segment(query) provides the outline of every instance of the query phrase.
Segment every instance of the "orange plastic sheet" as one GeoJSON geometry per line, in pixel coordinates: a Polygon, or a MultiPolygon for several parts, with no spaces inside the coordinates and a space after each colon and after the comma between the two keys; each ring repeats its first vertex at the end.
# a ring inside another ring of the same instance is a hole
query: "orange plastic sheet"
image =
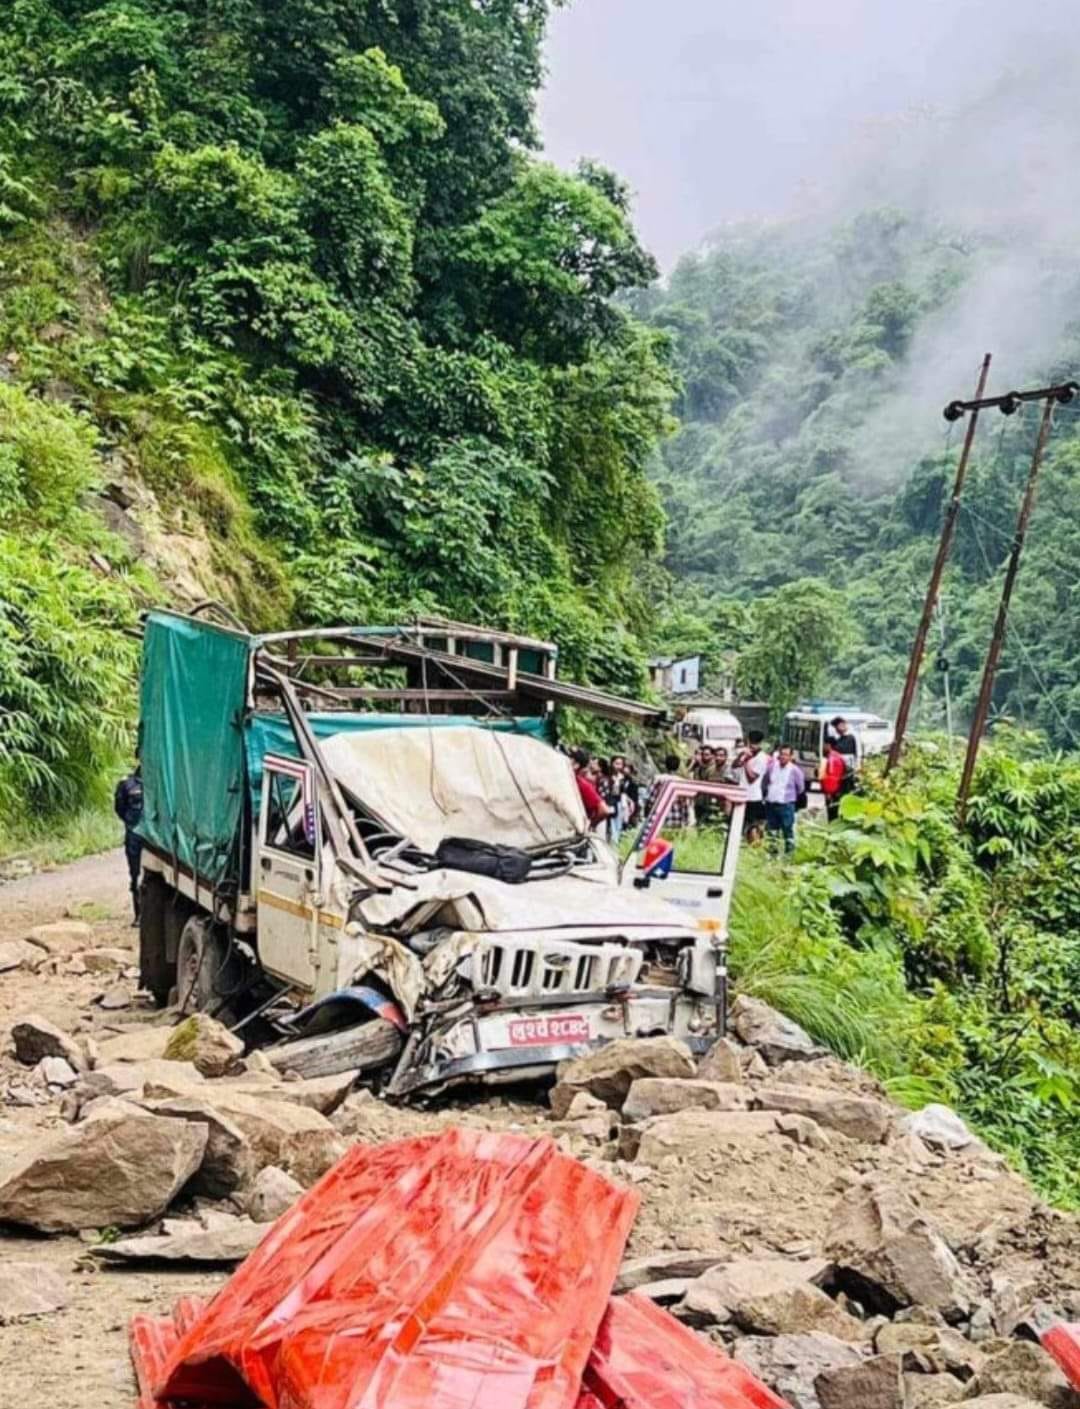
{"type": "Polygon", "coordinates": [[[240,1409],[558,1409],[575,1409],[584,1370],[637,1206],[637,1197],[557,1151],[549,1140],[455,1130],[374,1149],[357,1147],[286,1214],[167,1355],[154,1384],[158,1398],[240,1409]]]}
{"type": "Polygon", "coordinates": [[[1041,1336],[1042,1346],[1051,1354],[1073,1386],[1080,1391],[1080,1323],[1062,1323],[1052,1327],[1041,1336]]]}
{"type": "Polygon", "coordinates": [[[584,1389],[576,1409],[691,1409],[791,1409],[786,1403],[747,1370],[699,1337],[643,1295],[632,1293],[610,1301],[585,1372],[584,1389]]]}

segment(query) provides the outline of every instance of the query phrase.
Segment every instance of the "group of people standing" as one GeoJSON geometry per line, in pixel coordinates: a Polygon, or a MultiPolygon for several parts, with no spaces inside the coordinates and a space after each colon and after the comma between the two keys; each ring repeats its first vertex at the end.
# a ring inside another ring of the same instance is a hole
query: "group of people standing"
{"type": "MultiPolygon", "coordinates": [[[[693,753],[687,775],[698,781],[737,784],[748,793],[744,827],[747,840],[753,843],[770,836],[788,852],[794,848],[797,813],[806,806],[809,782],[790,745],[782,744],[771,754],[760,731],[750,730],[734,749],[703,744],[693,753]]],[[[603,828],[609,840],[617,844],[625,828],[639,820],[642,812],[641,788],[633,765],[622,755],[596,760],[584,749],[574,749],[571,754],[578,785],[591,827],[603,828]]],[[[837,817],[842,800],[855,786],[858,744],[846,720],[838,716],[827,725],[817,777],[830,822],[837,817]]],[[[673,829],[708,824],[725,807],[721,800],[676,798],[666,821],[673,829]]],[[[683,760],[673,752],[664,759],[664,771],[675,776],[683,772],[683,760]]],[[[648,812],[649,798],[645,799],[644,811],[648,812]]]]}

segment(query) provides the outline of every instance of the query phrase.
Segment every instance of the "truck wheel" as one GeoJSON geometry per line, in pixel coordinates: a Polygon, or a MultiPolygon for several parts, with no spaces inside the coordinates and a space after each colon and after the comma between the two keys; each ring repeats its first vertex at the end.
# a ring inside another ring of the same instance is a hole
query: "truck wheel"
{"type": "Polygon", "coordinates": [[[373,1069],[385,1065],[398,1056],[404,1039],[398,1028],[382,1018],[374,1018],[356,1026],[331,1033],[300,1039],[267,1050],[266,1054],[274,1067],[280,1071],[293,1071],[305,1079],[373,1069]]]}
{"type": "Polygon", "coordinates": [[[176,970],[177,1004],[183,1014],[210,1011],[227,1024],[231,1016],[222,1003],[241,989],[245,975],[244,960],[231,949],[227,934],[204,913],[189,916],[179,936],[176,970]]]}
{"type": "Polygon", "coordinates": [[[175,970],[167,955],[167,925],[170,900],[170,890],[161,874],[143,871],[141,891],[139,938],[140,987],[151,994],[158,1007],[166,1006],[175,978],[175,970]]]}

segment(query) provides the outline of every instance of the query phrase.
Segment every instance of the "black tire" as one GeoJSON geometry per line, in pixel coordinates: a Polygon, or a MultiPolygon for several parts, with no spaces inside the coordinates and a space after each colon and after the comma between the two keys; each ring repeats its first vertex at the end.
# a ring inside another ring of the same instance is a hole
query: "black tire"
{"type": "Polygon", "coordinates": [[[178,945],[176,968],[177,1005],[182,1013],[209,1012],[227,1024],[231,1021],[231,1012],[225,1005],[230,997],[234,997],[244,988],[247,975],[245,962],[230,946],[228,936],[222,927],[212,924],[209,915],[200,912],[190,915],[181,932],[178,945]]]}
{"type": "Polygon", "coordinates": [[[386,1065],[397,1057],[403,1044],[403,1036],[397,1027],[381,1018],[372,1019],[341,1031],[300,1039],[266,1051],[266,1055],[278,1071],[293,1071],[304,1079],[375,1069],[386,1065]]]}
{"type": "Polygon", "coordinates": [[[144,871],[142,876],[139,933],[140,987],[150,993],[158,1007],[166,1006],[175,978],[175,965],[168,958],[168,923],[172,891],[159,873],[144,871]]]}

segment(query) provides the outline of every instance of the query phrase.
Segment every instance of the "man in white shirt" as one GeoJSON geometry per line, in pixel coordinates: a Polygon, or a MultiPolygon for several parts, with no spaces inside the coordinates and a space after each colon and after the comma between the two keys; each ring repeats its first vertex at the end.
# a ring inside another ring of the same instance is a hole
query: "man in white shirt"
{"type": "Polygon", "coordinates": [[[766,811],[766,831],[771,836],[782,834],[785,852],[792,852],[795,842],[795,815],[797,806],[806,793],[806,779],[801,769],[794,761],[793,750],[788,746],[781,746],[775,759],[771,760],[764,773],[763,788],[766,811]]]}
{"type": "Polygon", "coordinates": [[[763,749],[763,734],[759,731],[749,731],[747,738],[747,746],[736,755],[733,767],[735,782],[748,790],[749,798],[745,813],[744,832],[748,841],[754,843],[761,841],[766,818],[766,808],[763,796],[764,774],[771,757],[763,749]]]}

